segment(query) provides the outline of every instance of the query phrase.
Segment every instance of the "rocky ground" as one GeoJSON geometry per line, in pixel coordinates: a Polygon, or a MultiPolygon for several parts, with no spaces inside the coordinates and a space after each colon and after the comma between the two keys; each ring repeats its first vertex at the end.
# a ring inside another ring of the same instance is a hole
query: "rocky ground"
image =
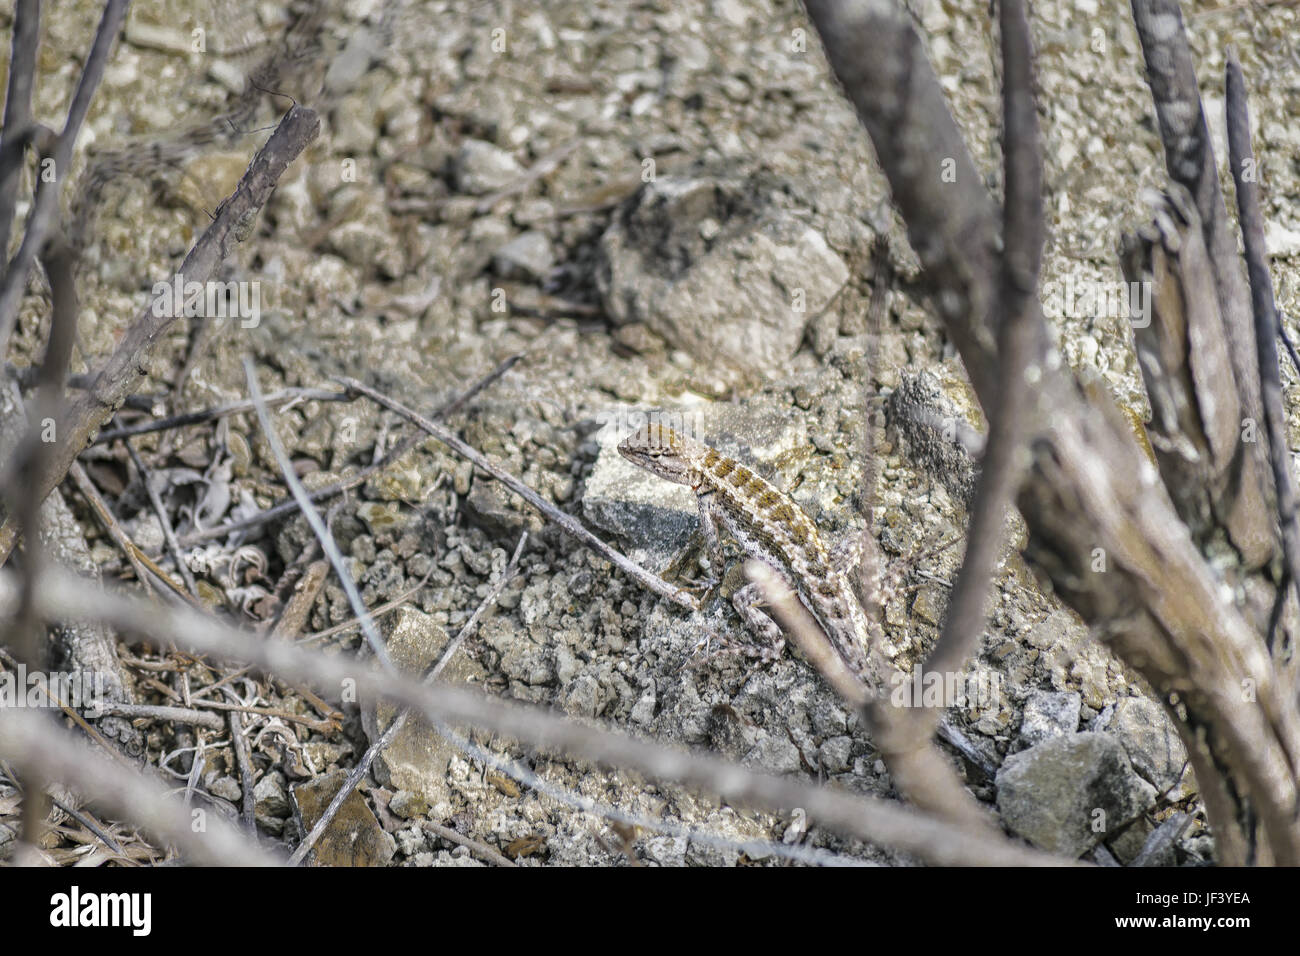
{"type": "MultiPolygon", "coordinates": [[[[685,491],[638,472],[613,451],[623,432],[649,412],[671,413],[790,492],[832,540],[870,524],[891,563],[885,628],[900,667],[910,668],[936,640],[966,521],[960,491],[882,425],[884,397],[923,369],[955,409],[969,408],[958,365],[935,322],[906,295],[913,263],[866,138],[834,85],[798,3],[759,1],[412,3],[386,28],[381,3],[352,3],[329,16],[320,68],[330,91],[321,137],[288,172],[226,278],[258,282],[264,301],[256,327],[222,323],[186,378],[181,409],[203,408],[246,397],[241,360],[254,356],[263,389],[330,385],[331,375],[354,375],[420,408],[433,408],[517,352],[522,361],[451,419],[465,440],[657,572],[694,545],[693,508],[685,491]]],[[[382,620],[397,661],[427,665],[480,603],[525,529],[521,571],[465,646],[450,677],[584,719],[875,796],[892,795],[892,782],[866,733],[806,664],[790,655],[766,665],[727,649],[740,623],[720,598],[695,619],[671,608],[547,525],[515,496],[432,441],[366,482],[332,512],[332,527],[371,606],[420,590],[382,620]]],[[[964,765],[972,790],[1016,833],[1047,849],[1092,859],[1097,842],[1128,863],[1160,820],[1187,811],[1193,823],[1158,862],[1203,862],[1213,854],[1176,735],[1139,684],[1008,550],[972,681],[997,690],[949,714],[1000,771],[993,780],[964,765]],[[1089,812],[1099,806],[1131,826],[1095,833],[1089,812]]],[[[405,730],[354,811],[375,832],[367,860],[425,866],[473,859],[421,824],[429,819],[531,864],[777,863],[768,841],[831,850],[865,862],[904,863],[897,855],[807,826],[797,808],[776,816],[732,808],[711,797],[476,737],[476,746],[521,760],[553,790],[521,786],[421,726],[405,730]],[[561,790],[680,829],[633,833],[555,799],[561,790]]],[[[1144,217],[1138,193],[1165,178],[1128,8],[1077,0],[1034,4],[1050,230],[1044,281],[1120,280],[1115,240],[1144,217]]],[[[274,4],[217,18],[183,3],[138,3],[82,137],[89,150],[152,141],[219,113],[232,94],[224,81],[284,25],[274,4]],[[208,28],[208,52],[181,45],[195,25],[208,28]]],[[[85,263],[78,372],[95,365],[190,243],[267,134],[251,129],[230,147],[197,154],[182,168],[110,186],[85,263]]],[[[1185,5],[1220,158],[1223,50],[1235,44],[1249,78],[1280,306],[1293,313],[1298,293],[1284,267],[1300,250],[1295,9],[1185,5]]],[[[282,500],[283,482],[251,414],[135,443],[169,488],[181,535],[282,500]]],[[[270,837],[291,838],[300,811],[353,763],[387,715],[345,704],[342,729],[328,734],[272,718],[253,723],[258,821],[270,837]]],[[[997,53],[986,5],[928,1],[914,7],[954,112],[991,187],[999,181],[997,53]]],[[[271,617],[312,536],[300,517],[193,548],[204,600],[244,624],[271,617]],[[240,545],[258,553],[238,577],[227,558],[240,545]]],[[[361,403],[305,402],[277,414],[278,432],[309,488],[322,486],[376,459],[406,427],[361,403]]],[[[1055,320],[1062,354],[1140,416],[1146,405],[1124,318],[1063,315],[1055,320]]],[[[94,3],[50,10],[35,113],[48,122],[62,116],[79,66],[62,52],[88,46],[94,3]]],[[[119,446],[104,446],[89,469],[138,544],[162,554],[162,532],[119,446]]],[[[200,788],[232,809],[242,794],[232,751],[218,735],[206,752],[200,788]]],[[[302,630],[304,636],[352,619],[342,589],[331,579],[302,630]]],[[[166,393],[192,344],[182,332],[161,344],[149,392],[166,393]]],[[[110,580],[130,567],[86,513],[92,553],[110,580]]],[[[264,683],[241,690],[263,706],[310,712],[293,689],[264,683]]],[[[19,353],[35,354],[45,307],[35,294],[24,307],[19,353]]],[[[150,760],[180,746],[172,727],[147,725],[150,760]]],[[[316,642],[350,650],[361,643],[353,628],[316,642]]]]}

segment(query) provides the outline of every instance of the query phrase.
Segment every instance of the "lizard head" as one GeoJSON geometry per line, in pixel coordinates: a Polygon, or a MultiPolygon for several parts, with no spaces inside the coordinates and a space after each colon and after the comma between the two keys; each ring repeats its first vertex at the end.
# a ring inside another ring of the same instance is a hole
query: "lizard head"
{"type": "Polygon", "coordinates": [[[678,483],[693,486],[698,484],[699,463],[692,452],[697,443],[668,427],[657,423],[650,423],[642,426],[628,436],[616,448],[624,458],[660,477],[678,483]]]}

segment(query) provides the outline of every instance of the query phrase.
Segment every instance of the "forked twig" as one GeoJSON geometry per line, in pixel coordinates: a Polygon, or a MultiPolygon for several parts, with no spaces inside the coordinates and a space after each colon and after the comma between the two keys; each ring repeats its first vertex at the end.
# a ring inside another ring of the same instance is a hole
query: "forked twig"
{"type": "Polygon", "coordinates": [[[499,481],[534,507],[568,534],[617,566],[644,587],[681,607],[694,610],[695,602],[686,592],[673,587],[628,559],[588,530],[572,516],[561,511],[531,488],[461,440],[445,427],[355,379],[342,377],[337,380],[346,387],[399,414],[499,481]]]}
{"type": "MultiPolygon", "coordinates": [[[[424,440],[423,436],[417,431],[403,439],[372,464],[337,482],[309,493],[312,502],[324,500],[363,483],[370,477],[401,457],[424,440]]],[[[180,540],[181,547],[191,547],[207,540],[224,537],[235,532],[248,529],[296,512],[299,504],[292,497],[252,516],[208,529],[200,530],[184,536],[180,540]]],[[[435,411],[431,417],[437,419],[449,416],[461,408],[483,390],[501,377],[524,356],[521,352],[506,359],[488,374],[435,411]]]]}

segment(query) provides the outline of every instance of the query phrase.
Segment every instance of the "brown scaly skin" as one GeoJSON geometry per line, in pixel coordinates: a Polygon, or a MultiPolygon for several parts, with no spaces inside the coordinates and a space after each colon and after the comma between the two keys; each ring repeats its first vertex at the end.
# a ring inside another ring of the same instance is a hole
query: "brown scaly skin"
{"type": "MultiPolygon", "coordinates": [[[[883,638],[878,628],[873,627],[849,584],[848,567],[838,569],[814,524],[795,502],[745,466],[704,444],[663,425],[652,423],[639,428],[620,443],[617,451],[630,461],[657,476],[691,488],[697,497],[703,529],[718,569],[722,567],[722,551],[717,529],[719,523],[741,546],[746,556],[761,559],[778,572],[821,626],[847,664],[861,676],[867,672],[866,647],[883,638]]],[[[782,645],[779,628],[753,606],[762,598],[752,584],[738,592],[733,600],[745,621],[768,636],[779,650],[782,645]]]]}

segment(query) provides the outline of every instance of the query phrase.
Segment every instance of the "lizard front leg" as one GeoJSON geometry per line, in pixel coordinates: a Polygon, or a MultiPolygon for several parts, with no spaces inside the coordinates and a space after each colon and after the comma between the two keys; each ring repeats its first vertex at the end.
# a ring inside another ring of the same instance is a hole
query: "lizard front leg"
{"type": "Polygon", "coordinates": [[[709,563],[708,575],[709,589],[721,581],[725,566],[725,555],[718,525],[718,519],[715,513],[715,493],[709,490],[697,491],[697,505],[709,563]]]}
{"type": "Polygon", "coordinates": [[[785,647],[785,635],[781,628],[762,608],[765,603],[765,598],[761,588],[757,583],[749,583],[735,592],[731,598],[733,606],[751,632],[761,640],[762,646],[756,654],[765,661],[773,661],[779,659],[785,647]]]}
{"type": "MultiPolygon", "coordinates": [[[[760,657],[765,661],[778,660],[785,646],[784,633],[774,620],[760,608],[765,602],[761,590],[756,584],[748,583],[734,591],[731,597],[731,603],[750,632],[760,639],[762,646],[755,652],[753,648],[744,648],[745,653],[760,657]]],[[[716,581],[721,578],[726,562],[719,526],[726,527],[733,536],[740,540],[743,533],[729,520],[726,512],[718,507],[716,493],[711,490],[697,493],[701,524],[710,561],[710,573],[716,581]]]]}

